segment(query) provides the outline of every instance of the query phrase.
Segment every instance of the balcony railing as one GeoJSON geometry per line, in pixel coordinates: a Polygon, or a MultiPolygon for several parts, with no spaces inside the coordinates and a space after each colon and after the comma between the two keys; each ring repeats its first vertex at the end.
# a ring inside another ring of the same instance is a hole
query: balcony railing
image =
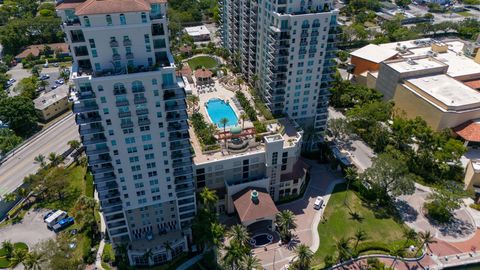
{"type": "Polygon", "coordinates": [[[80,125],[81,124],[87,124],[96,122],[100,122],[101,121],[101,117],[99,116],[91,116],[79,115],[77,114],[75,118],[76,122],[76,124],[80,125]]]}
{"type": "Polygon", "coordinates": [[[129,105],[129,101],[127,100],[118,100],[120,101],[116,101],[116,106],[127,106],[129,105]]]}
{"type": "Polygon", "coordinates": [[[140,109],[137,109],[136,112],[137,115],[145,115],[149,113],[148,109],[144,108],[140,109]]]}
{"type": "Polygon", "coordinates": [[[123,45],[126,46],[131,46],[132,44],[131,40],[127,39],[125,40],[123,40],[123,45]]]}
{"type": "Polygon", "coordinates": [[[73,112],[75,113],[79,113],[95,111],[98,110],[98,105],[94,104],[85,105],[75,104],[74,104],[73,108],[73,112]]]}
{"type": "Polygon", "coordinates": [[[134,126],[133,122],[131,121],[127,121],[129,122],[122,122],[121,124],[121,128],[130,128],[134,126]]]}
{"type": "Polygon", "coordinates": [[[132,115],[130,111],[126,111],[128,112],[119,112],[118,114],[119,118],[130,117],[132,116],[130,115],[132,115]]]}
{"type": "Polygon", "coordinates": [[[112,40],[114,41],[110,41],[110,46],[113,47],[118,47],[119,46],[118,41],[112,40]]]}
{"type": "Polygon", "coordinates": [[[137,97],[135,98],[134,99],[134,104],[143,104],[147,102],[146,98],[144,97],[137,97]]]}
{"type": "Polygon", "coordinates": [[[151,123],[152,122],[148,119],[141,119],[143,120],[139,120],[138,123],[139,126],[146,125],[150,125],[151,123]]]}

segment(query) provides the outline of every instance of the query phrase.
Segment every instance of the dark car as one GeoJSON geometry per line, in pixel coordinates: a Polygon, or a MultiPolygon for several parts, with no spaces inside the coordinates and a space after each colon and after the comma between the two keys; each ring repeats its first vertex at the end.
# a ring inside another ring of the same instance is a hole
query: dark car
{"type": "Polygon", "coordinates": [[[58,232],[66,228],[74,223],[74,218],[72,217],[68,217],[61,220],[56,224],[53,226],[53,230],[56,232],[58,232]]]}
{"type": "Polygon", "coordinates": [[[44,215],[43,219],[44,221],[53,214],[56,210],[53,210],[44,215]]]}

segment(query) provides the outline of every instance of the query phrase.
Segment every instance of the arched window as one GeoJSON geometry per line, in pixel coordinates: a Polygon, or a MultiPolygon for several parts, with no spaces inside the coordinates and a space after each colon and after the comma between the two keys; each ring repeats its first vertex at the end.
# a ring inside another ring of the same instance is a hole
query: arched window
{"type": "Polygon", "coordinates": [[[319,19],[315,19],[312,24],[314,28],[315,27],[319,27],[320,25],[319,19]]]}
{"type": "Polygon", "coordinates": [[[302,24],[302,28],[308,28],[309,26],[309,21],[308,20],[304,20],[302,24]]]}
{"type": "Polygon", "coordinates": [[[111,15],[106,15],[106,19],[107,25],[112,25],[113,24],[111,15]]]}
{"type": "Polygon", "coordinates": [[[120,23],[123,25],[127,24],[126,23],[126,19],[124,14],[120,14],[119,17],[120,15],[120,23]]]}
{"type": "Polygon", "coordinates": [[[142,11],[141,16],[142,23],[147,23],[147,17],[145,12],[143,12],[142,11]]]}
{"type": "Polygon", "coordinates": [[[85,24],[86,27],[90,27],[90,22],[88,16],[85,16],[83,17],[85,24]]]}
{"type": "Polygon", "coordinates": [[[143,85],[141,81],[134,81],[132,84],[132,92],[142,92],[144,89],[143,85]]]}

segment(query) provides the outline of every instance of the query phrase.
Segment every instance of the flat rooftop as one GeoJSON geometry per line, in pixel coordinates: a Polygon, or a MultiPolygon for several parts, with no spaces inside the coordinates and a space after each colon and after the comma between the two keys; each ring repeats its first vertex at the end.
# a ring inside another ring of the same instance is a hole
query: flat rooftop
{"type": "Polygon", "coordinates": [[[449,76],[444,74],[439,75],[429,76],[405,80],[407,87],[409,83],[423,92],[418,94],[431,101],[438,101],[438,102],[433,102],[447,110],[461,110],[476,109],[480,108],[480,93],[449,76]],[[439,101],[441,104],[438,104],[439,101]]]}
{"type": "Polygon", "coordinates": [[[42,93],[39,97],[34,100],[34,103],[35,109],[42,110],[43,110],[51,105],[56,102],[67,97],[69,92],[66,84],[60,86],[55,89],[45,93],[42,93]]]}
{"type": "Polygon", "coordinates": [[[210,31],[208,30],[206,26],[202,25],[203,26],[185,27],[185,31],[186,31],[188,35],[193,36],[210,35],[210,31]]]}
{"type": "Polygon", "coordinates": [[[387,65],[395,70],[400,73],[403,73],[415,71],[425,70],[447,66],[447,65],[443,63],[432,58],[426,57],[425,58],[415,59],[416,60],[411,59],[393,60],[390,62],[386,62],[387,65]]]}
{"type": "Polygon", "coordinates": [[[359,49],[352,52],[350,56],[355,56],[375,63],[379,63],[389,59],[393,57],[399,53],[399,52],[389,48],[383,48],[378,45],[374,44],[370,44],[368,45],[363,47],[359,49]]]}

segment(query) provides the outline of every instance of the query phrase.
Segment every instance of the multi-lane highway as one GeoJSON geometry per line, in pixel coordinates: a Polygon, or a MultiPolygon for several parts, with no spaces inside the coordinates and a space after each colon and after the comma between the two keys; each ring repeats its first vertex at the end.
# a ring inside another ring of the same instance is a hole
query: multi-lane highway
{"type": "Polygon", "coordinates": [[[0,167],[0,197],[11,192],[18,188],[22,183],[24,177],[37,171],[40,165],[34,162],[34,158],[41,154],[47,157],[49,153],[54,152],[58,154],[61,154],[69,149],[67,142],[71,140],[79,140],[79,136],[73,114],[70,114],[59,121],[36,135],[36,137],[27,142],[4,159],[0,167]]]}

